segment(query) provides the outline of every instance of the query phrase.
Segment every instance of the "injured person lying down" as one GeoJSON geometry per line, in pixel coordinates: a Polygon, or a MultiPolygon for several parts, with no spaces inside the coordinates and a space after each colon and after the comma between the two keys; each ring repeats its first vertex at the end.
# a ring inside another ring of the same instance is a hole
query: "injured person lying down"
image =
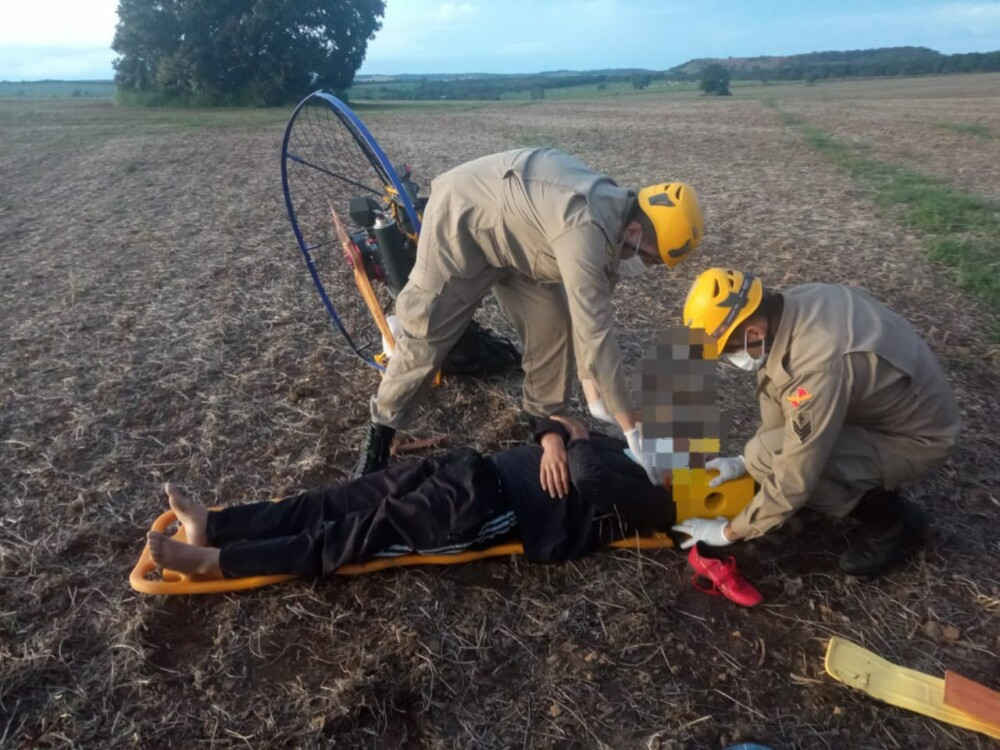
{"type": "Polygon", "coordinates": [[[155,565],[201,579],[278,575],[326,576],[348,563],[415,554],[440,555],[480,549],[510,541],[521,541],[527,559],[544,563],[585,556],[617,540],[671,529],[676,511],[668,488],[651,485],[643,468],[624,453],[626,442],[598,434],[591,435],[582,423],[567,417],[551,417],[534,423],[535,443],[484,456],[469,448],[389,467],[339,485],[306,491],[280,501],[237,505],[215,512],[189,499],[175,486],[167,484],[168,502],[184,528],[188,543],[176,541],[156,531],[147,535],[155,565]]]}

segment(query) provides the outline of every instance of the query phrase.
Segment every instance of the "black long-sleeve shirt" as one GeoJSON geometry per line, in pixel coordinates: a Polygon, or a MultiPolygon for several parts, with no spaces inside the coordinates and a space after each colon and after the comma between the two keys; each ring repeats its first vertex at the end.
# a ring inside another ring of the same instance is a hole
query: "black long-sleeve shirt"
{"type": "MultiPolygon", "coordinates": [[[[571,440],[567,447],[571,486],[567,497],[553,500],[540,486],[540,467],[543,450],[539,445],[530,445],[502,452],[491,457],[501,478],[502,491],[507,495],[517,518],[519,533],[528,559],[535,561],[557,561],[582,556],[622,538],[667,530],[674,524],[675,509],[670,492],[664,487],[650,484],[644,469],[625,455],[626,442],[593,432],[589,440],[571,440]]],[[[568,439],[564,429],[541,423],[535,431],[536,437],[553,431],[568,439]]]]}

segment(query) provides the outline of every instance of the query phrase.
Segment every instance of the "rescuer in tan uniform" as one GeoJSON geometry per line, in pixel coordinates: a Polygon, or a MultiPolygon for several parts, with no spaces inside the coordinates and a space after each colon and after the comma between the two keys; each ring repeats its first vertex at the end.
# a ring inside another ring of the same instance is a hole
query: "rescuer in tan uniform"
{"type": "Polygon", "coordinates": [[[595,381],[607,410],[638,448],[637,412],[631,400],[613,327],[612,290],[620,277],[634,276],[656,264],[676,265],[695,249],[703,235],[703,222],[694,190],[681,183],[662,183],[634,192],[554,149],[520,149],[479,158],[436,177],[423,217],[415,265],[395,307],[404,331],[371,406],[372,421],[355,474],[359,475],[384,467],[395,430],[407,422],[410,408],[423,394],[480,303],[491,290],[518,333],[523,348],[524,410],[538,418],[567,412],[574,356],[580,378],[595,381]]]}
{"type": "Polygon", "coordinates": [[[698,276],[684,305],[685,325],[706,330],[718,343],[721,358],[743,369],[757,372],[761,424],[740,457],[715,459],[705,465],[721,472],[711,485],[750,473],[761,487],[748,507],[731,521],[699,519],[676,528],[699,540],[718,545],[761,536],[806,505],[836,518],[851,515],[861,522],[859,536],[839,559],[842,570],[855,575],[873,575],[903,560],[920,546],[927,522],[920,507],[897,492],[896,487],[934,472],[944,464],[955,445],[961,425],[955,396],[937,359],[907,321],[860,291],[843,285],[805,284],[779,292],[763,288],[760,280],[739,271],[713,268],[698,276]]]}

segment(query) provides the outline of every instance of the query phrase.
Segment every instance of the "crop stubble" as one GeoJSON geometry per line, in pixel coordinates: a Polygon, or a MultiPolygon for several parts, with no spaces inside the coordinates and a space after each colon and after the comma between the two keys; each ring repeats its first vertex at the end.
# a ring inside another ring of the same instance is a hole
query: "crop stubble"
{"type": "MultiPolygon", "coordinates": [[[[486,107],[466,112],[361,112],[385,149],[423,180],[468,158],[525,143],[557,145],[632,186],[672,177],[695,184],[707,214],[708,238],[695,262],[623,285],[615,303],[626,357],[633,365],[656,328],[676,321],[685,291],[698,270],[710,264],[745,266],[777,285],[832,280],[861,285],[913,320],[945,362],[967,417],[962,449],[948,468],[913,491],[935,514],[935,537],[917,562],[877,583],[846,580],[835,569],[844,529],[827,523],[796,523],[736,553],[769,602],[749,613],[692,592],[679,554],[605,554],[558,566],[533,566],[517,560],[283,586],[239,596],[162,600],[133,595],[125,580],[149,522],[162,509],[161,482],[178,481],[208,503],[260,500],[310,484],[344,478],[359,443],[377,376],[336,340],[307,278],[284,213],[277,170],[281,122],[227,123],[153,130],[132,113],[122,133],[51,147],[58,124],[34,135],[0,113],[0,125],[26,147],[0,151],[5,184],[0,200],[0,310],[4,324],[0,369],[0,487],[0,746],[77,744],[90,747],[229,745],[459,747],[703,747],[743,738],[803,747],[989,747],[988,740],[874,703],[835,685],[821,674],[822,641],[833,632],[862,641],[894,660],[928,671],[950,668],[986,680],[997,660],[1000,575],[994,528],[998,501],[996,350],[984,340],[981,311],[921,257],[918,239],[895,225],[848,180],[807,149],[775,112],[755,102],[644,100],[486,107]]],[[[523,440],[516,377],[485,382],[450,383],[432,394],[407,433],[495,451],[523,440]]],[[[735,412],[736,451],[756,421],[751,379],[726,372],[722,404],[735,412]]],[[[849,126],[873,139],[920,126],[864,101],[849,126]]],[[[935,129],[940,158],[976,165],[967,140],[935,129]]],[[[509,332],[490,303],[482,317],[509,332]]]]}

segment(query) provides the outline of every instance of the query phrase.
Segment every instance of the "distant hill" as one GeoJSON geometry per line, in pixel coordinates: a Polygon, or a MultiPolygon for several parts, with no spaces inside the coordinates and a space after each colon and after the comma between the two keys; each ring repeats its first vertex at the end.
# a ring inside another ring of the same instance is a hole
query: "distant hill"
{"type": "Polygon", "coordinates": [[[829,51],[783,56],[769,56],[734,58],[704,58],[694,59],[664,72],[666,76],[681,79],[697,79],[708,64],[717,63],[727,68],[733,79],[792,80],[805,79],[934,74],[1000,70],[1000,51],[946,55],[928,48],[907,46],[847,51],[829,51]]]}

